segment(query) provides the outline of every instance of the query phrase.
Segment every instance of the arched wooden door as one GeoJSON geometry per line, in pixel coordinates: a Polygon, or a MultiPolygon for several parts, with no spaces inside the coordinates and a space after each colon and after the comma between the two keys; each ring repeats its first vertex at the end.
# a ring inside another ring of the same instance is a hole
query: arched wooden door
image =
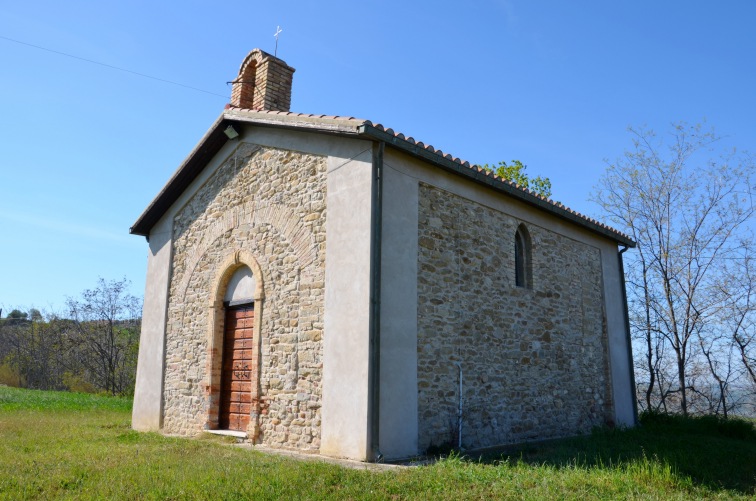
{"type": "Polygon", "coordinates": [[[257,369],[253,359],[254,304],[248,304],[240,307],[227,307],[225,314],[223,352],[221,376],[221,390],[219,406],[219,429],[246,431],[250,419],[252,388],[252,372],[257,369]]]}

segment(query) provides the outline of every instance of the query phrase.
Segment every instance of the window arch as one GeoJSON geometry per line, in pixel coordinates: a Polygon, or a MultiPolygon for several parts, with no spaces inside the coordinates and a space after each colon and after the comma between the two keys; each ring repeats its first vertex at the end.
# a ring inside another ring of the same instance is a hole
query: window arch
{"type": "Polygon", "coordinates": [[[529,233],[524,224],[520,224],[515,233],[515,284],[517,287],[532,288],[532,260],[531,241],[529,233]]]}

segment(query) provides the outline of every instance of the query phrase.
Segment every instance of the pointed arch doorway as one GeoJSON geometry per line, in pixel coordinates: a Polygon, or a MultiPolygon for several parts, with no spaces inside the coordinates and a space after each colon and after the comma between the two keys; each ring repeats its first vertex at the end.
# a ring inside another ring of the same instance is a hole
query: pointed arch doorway
{"type": "Polygon", "coordinates": [[[210,304],[209,343],[210,354],[207,369],[208,378],[207,393],[208,401],[207,430],[225,430],[245,435],[255,443],[261,438],[260,429],[261,397],[260,378],[261,336],[264,299],[263,274],[258,262],[248,251],[236,250],[230,252],[219,268],[214,280],[215,288],[210,304]]]}

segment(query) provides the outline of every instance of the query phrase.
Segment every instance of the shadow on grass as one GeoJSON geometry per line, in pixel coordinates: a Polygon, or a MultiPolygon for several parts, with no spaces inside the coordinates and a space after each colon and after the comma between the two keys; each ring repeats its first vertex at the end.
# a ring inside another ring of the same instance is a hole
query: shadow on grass
{"type": "Polygon", "coordinates": [[[714,416],[690,417],[645,413],[640,417],[640,426],[630,429],[598,429],[588,436],[528,444],[487,451],[482,454],[467,454],[468,460],[494,464],[506,460],[513,462],[521,461],[532,465],[547,465],[559,468],[618,468],[652,462],[670,466],[674,475],[681,478],[688,477],[694,483],[716,490],[728,489],[751,495],[756,494],[756,429],[751,421],[739,419],[725,420],[714,416]]]}

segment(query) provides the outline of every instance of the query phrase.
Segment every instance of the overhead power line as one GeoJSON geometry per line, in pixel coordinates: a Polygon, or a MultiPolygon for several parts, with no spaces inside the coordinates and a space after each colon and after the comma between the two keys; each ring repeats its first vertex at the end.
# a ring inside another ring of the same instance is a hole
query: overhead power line
{"type": "Polygon", "coordinates": [[[229,100],[229,96],[216,93],[177,82],[149,75],[135,71],[82,57],[56,50],[25,42],[4,36],[0,34],[0,39],[2,39],[19,44],[60,55],[97,65],[121,71],[142,77],[186,88],[192,90],[224,98],[229,100]]]}

